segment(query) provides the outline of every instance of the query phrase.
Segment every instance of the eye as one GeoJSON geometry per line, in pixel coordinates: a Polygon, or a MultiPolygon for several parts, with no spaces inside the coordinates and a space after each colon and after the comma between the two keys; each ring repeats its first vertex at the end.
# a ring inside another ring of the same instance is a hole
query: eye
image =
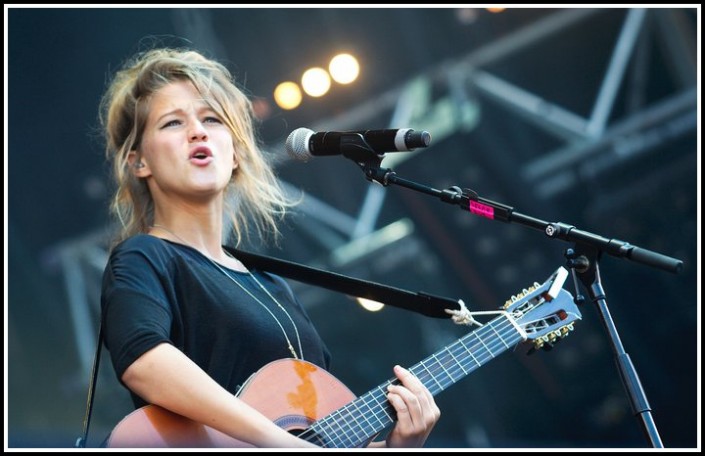
{"type": "Polygon", "coordinates": [[[177,126],[181,124],[181,122],[182,121],[174,119],[176,120],[171,120],[165,123],[162,127],[163,128],[165,128],[173,126],[177,126]]]}
{"type": "Polygon", "coordinates": [[[204,123],[215,123],[220,124],[223,122],[217,117],[213,116],[209,116],[204,118],[204,123]]]}

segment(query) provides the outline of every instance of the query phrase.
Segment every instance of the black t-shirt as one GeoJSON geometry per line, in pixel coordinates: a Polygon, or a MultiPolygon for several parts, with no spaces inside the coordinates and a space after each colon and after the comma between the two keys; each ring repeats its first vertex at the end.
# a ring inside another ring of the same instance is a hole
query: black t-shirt
{"type": "MultiPolygon", "coordinates": [[[[101,301],[105,340],[118,380],[133,362],[148,350],[163,342],[169,343],[181,350],[221,385],[234,394],[249,377],[268,362],[292,356],[281,328],[281,324],[298,355],[303,351],[303,359],[328,370],[330,363],[330,354],[303,308],[285,281],[276,275],[254,270],[249,273],[238,272],[221,265],[221,270],[196,249],[148,235],[137,235],[120,243],[112,252],[104,272],[101,301]],[[286,310],[296,325],[259,286],[252,274],[286,310]],[[237,281],[259,300],[258,302],[232,280],[237,281]],[[300,349],[296,330],[301,342],[300,349]]],[[[140,398],[131,394],[136,408],[147,404],[140,398]]]]}

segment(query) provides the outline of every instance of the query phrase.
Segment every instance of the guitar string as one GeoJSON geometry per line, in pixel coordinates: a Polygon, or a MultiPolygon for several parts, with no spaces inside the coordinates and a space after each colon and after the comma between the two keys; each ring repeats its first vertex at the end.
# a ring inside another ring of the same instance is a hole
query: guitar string
{"type": "MultiPolygon", "coordinates": [[[[330,416],[331,419],[336,419],[336,415],[350,415],[352,406],[357,407],[357,403],[364,402],[367,407],[369,403],[365,401],[365,396],[370,396],[379,405],[390,407],[386,400],[386,395],[384,388],[392,382],[388,380],[388,382],[377,388],[381,393],[380,397],[375,397],[374,390],[359,398],[352,403],[345,407],[339,410],[335,413],[330,416]],[[382,402],[378,401],[381,397],[382,402]]],[[[354,433],[354,438],[363,443],[367,439],[371,437],[365,436],[363,429],[363,438],[361,438],[351,426],[347,416],[342,416],[343,425],[339,427],[341,427],[342,431],[338,431],[336,435],[332,436],[334,438],[328,437],[328,439],[331,443],[341,443],[335,446],[346,447],[352,446],[349,444],[345,445],[341,439],[348,437],[347,438],[348,441],[352,441],[352,436],[354,433]],[[353,429],[352,432],[343,428],[347,424],[349,428],[353,429]],[[339,440],[336,442],[336,437],[339,440]]],[[[468,347],[461,343],[462,340],[473,335],[478,335],[474,333],[469,333],[458,341],[452,344],[441,351],[448,351],[452,348],[456,348],[461,345],[463,345],[463,351],[471,351],[475,350],[481,346],[488,348],[488,344],[482,342],[479,338],[473,342],[473,346],[471,346],[469,350],[468,347]]],[[[485,351],[489,354],[489,357],[485,356],[479,364],[478,367],[482,366],[485,363],[496,356],[492,354],[495,353],[499,354],[495,349],[504,345],[506,350],[506,343],[496,338],[492,338],[495,343],[489,342],[493,349],[485,351]]],[[[511,323],[508,319],[501,319],[503,320],[494,319],[497,321],[490,322],[486,327],[491,330],[491,325],[498,323],[500,324],[509,323],[508,328],[514,329],[514,331],[505,331],[506,328],[500,330],[504,333],[504,336],[507,336],[507,333],[512,334],[517,334],[515,329],[511,323]]],[[[384,414],[389,422],[388,424],[394,421],[389,415],[386,411],[382,410],[384,414]]],[[[418,365],[423,365],[424,361],[432,360],[433,355],[423,361],[418,365]]],[[[376,413],[372,414],[382,423],[376,413]]],[[[436,371],[439,372],[443,370],[436,367],[436,371]]],[[[477,358],[473,357],[473,360],[477,362],[477,358]]],[[[466,360],[470,360],[469,359],[466,355],[466,360]]],[[[324,418],[329,420],[329,417],[324,418]]],[[[490,332],[489,330],[484,332],[490,332]]],[[[428,368],[425,369],[428,371],[428,368]]],[[[447,369],[444,370],[447,372],[447,369]]],[[[354,418],[353,423],[354,425],[354,418]]]]}
{"type": "MultiPolygon", "coordinates": [[[[445,372],[454,381],[444,386],[451,385],[460,378],[468,373],[460,366],[471,359],[480,367],[501,353],[497,351],[497,347],[503,347],[502,352],[511,348],[504,340],[503,336],[517,334],[516,329],[508,319],[500,317],[468,334],[414,366],[415,367],[423,367],[427,373],[421,372],[415,374],[423,384],[423,378],[430,377],[436,379],[435,373],[445,372]],[[488,342],[482,340],[476,332],[485,327],[488,334],[494,331],[498,337],[491,338],[488,342]],[[434,362],[436,366],[426,367],[423,362],[429,361],[441,354],[447,354],[452,355],[442,357],[434,362]],[[485,347],[485,355],[478,353],[479,359],[469,353],[476,351],[481,347],[485,347]],[[463,343],[464,339],[469,338],[473,335],[477,336],[469,346],[463,343]],[[452,350],[462,346],[461,353],[453,356],[452,350]],[[459,362],[448,365],[451,360],[458,360],[459,362]]],[[[339,440],[346,437],[351,441],[350,435],[362,443],[368,438],[363,431],[363,439],[358,436],[353,425],[360,420],[349,419],[350,411],[351,407],[358,407],[358,403],[362,401],[365,406],[369,407],[365,397],[369,396],[379,405],[390,407],[386,399],[386,387],[395,380],[390,380],[375,388],[382,392],[380,397],[375,396],[373,390],[358,398],[315,423],[299,435],[300,438],[308,438],[317,436],[316,428],[324,421],[341,422],[336,424],[340,429],[332,436],[324,436],[328,443],[336,443],[336,438],[339,440]]],[[[389,422],[394,421],[390,415],[383,409],[384,414],[389,422]]],[[[382,424],[384,423],[375,411],[372,415],[382,424]]],[[[367,414],[361,414],[368,423],[367,414]]],[[[331,430],[335,431],[335,426],[331,426],[331,430]]],[[[343,447],[346,445],[336,445],[336,447],[343,447]]]]}

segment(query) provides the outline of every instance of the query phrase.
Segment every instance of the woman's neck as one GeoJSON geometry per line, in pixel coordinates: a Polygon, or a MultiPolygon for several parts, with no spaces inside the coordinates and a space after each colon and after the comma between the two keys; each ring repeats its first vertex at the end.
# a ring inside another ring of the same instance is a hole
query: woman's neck
{"type": "Polygon", "coordinates": [[[222,257],[223,221],[222,210],[217,208],[191,207],[186,207],[182,205],[178,207],[158,207],[155,211],[154,221],[150,230],[149,234],[168,239],[178,243],[182,243],[198,250],[211,258],[218,259],[222,257]]]}
{"type": "Polygon", "coordinates": [[[223,226],[223,205],[222,196],[206,203],[189,201],[171,198],[160,198],[156,196],[155,201],[155,209],[153,227],[149,233],[159,237],[166,238],[176,242],[185,244],[200,251],[212,258],[220,258],[222,254],[223,226]]]}

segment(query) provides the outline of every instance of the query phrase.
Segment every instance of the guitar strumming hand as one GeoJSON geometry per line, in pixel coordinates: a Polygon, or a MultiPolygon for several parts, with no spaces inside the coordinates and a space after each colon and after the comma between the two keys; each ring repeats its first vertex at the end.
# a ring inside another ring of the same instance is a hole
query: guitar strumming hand
{"type": "MultiPolygon", "coordinates": [[[[508,300],[499,316],[408,369],[408,374],[402,369],[394,368],[397,376],[358,397],[328,372],[306,361],[290,359],[282,359],[268,364],[252,376],[238,393],[240,399],[258,410],[278,426],[307,441],[323,447],[360,447],[368,445],[378,434],[401,418],[393,404],[396,400],[390,393],[402,381],[411,392],[421,384],[434,396],[502,353],[525,341],[532,341],[536,348],[549,348],[573,329],[573,322],[582,318],[570,293],[555,285],[557,274],[566,270],[560,269],[541,285],[536,284],[508,300]]],[[[250,446],[211,428],[154,405],[148,405],[137,410],[126,417],[115,427],[107,443],[108,447],[241,447],[250,446]]],[[[398,428],[398,436],[403,438],[405,432],[398,428]]]]}

